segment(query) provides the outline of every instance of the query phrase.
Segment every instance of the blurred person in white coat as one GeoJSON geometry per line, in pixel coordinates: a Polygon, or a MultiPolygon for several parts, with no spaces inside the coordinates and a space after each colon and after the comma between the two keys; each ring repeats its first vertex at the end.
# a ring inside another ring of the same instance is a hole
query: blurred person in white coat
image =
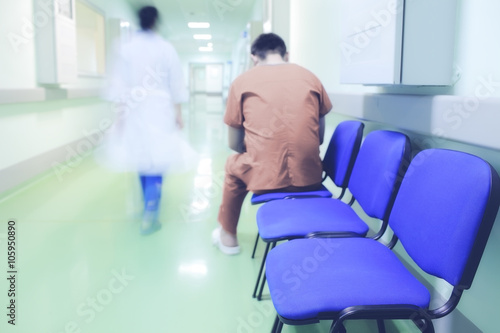
{"type": "Polygon", "coordinates": [[[180,134],[183,124],[181,105],[189,99],[179,58],[173,46],[156,32],[159,14],[155,7],[147,6],[138,10],[141,30],[134,34],[128,42],[120,46],[113,62],[105,97],[114,103],[117,119],[107,133],[106,137],[98,151],[97,158],[105,165],[114,170],[139,173],[144,199],[144,211],[140,230],[142,234],[150,234],[161,228],[158,216],[163,176],[167,173],[185,171],[194,166],[197,155],[180,134]]]}

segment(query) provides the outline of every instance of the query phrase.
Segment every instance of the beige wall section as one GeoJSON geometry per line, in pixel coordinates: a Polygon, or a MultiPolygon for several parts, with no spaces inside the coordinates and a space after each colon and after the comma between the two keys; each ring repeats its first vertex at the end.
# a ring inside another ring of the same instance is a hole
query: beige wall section
{"type": "MultiPolygon", "coordinates": [[[[290,0],[290,47],[291,61],[300,64],[314,72],[322,81],[332,98],[335,113],[327,117],[328,124],[333,125],[344,119],[354,118],[361,119],[366,123],[365,133],[378,129],[390,129],[402,131],[410,135],[415,150],[436,147],[455,149],[478,155],[489,162],[500,172],[500,135],[497,128],[500,123],[500,44],[494,42],[500,29],[500,22],[497,18],[500,11],[500,2],[494,0],[458,1],[458,14],[455,53],[455,67],[460,79],[451,87],[380,87],[356,85],[343,85],[339,84],[340,62],[339,15],[340,1],[322,0],[290,0]]],[[[500,290],[495,279],[500,273],[497,255],[500,251],[500,218],[497,218],[472,288],[464,294],[457,310],[450,316],[436,322],[436,331],[444,333],[494,332],[498,330],[496,317],[500,309],[497,301],[500,297],[500,290]]],[[[435,287],[435,298],[450,291],[448,286],[434,279],[427,279],[428,283],[435,287]]],[[[405,258],[404,251],[399,245],[396,250],[405,258]]]]}
{"type": "Polygon", "coordinates": [[[105,32],[105,17],[96,9],[84,2],[76,0],[76,25],[77,43],[78,65],[78,72],[82,74],[101,76],[105,75],[106,47],[105,32]]]}

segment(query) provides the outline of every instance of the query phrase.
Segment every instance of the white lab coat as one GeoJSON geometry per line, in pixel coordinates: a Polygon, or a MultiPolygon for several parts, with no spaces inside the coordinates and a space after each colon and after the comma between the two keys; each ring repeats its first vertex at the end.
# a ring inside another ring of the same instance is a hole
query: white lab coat
{"type": "Polygon", "coordinates": [[[105,97],[113,103],[116,114],[116,120],[107,133],[102,145],[97,149],[97,159],[103,164],[117,171],[135,171],[147,175],[158,175],[167,172],[185,171],[195,166],[197,155],[185,140],[176,126],[174,105],[188,101],[188,96],[179,59],[174,47],[156,33],[151,31],[142,31],[135,34],[130,41],[119,48],[113,62],[105,97]]]}

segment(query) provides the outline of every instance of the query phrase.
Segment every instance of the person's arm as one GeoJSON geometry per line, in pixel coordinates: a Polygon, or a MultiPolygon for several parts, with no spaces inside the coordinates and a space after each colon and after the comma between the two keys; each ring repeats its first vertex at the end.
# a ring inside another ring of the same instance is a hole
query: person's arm
{"type": "Polygon", "coordinates": [[[243,128],[237,128],[229,126],[228,127],[228,144],[230,149],[239,153],[243,153],[247,150],[246,149],[244,142],[245,133],[243,128]]]}
{"type": "Polygon", "coordinates": [[[324,140],[325,126],[325,120],[324,116],[320,116],[319,121],[319,135],[320,145],[322,144],[324,140]]]}

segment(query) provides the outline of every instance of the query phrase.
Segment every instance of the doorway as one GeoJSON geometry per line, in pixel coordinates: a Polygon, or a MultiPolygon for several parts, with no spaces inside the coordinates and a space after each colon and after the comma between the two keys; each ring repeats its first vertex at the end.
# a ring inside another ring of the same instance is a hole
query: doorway
{"type": "Polygon", "coordinates": [[[224,63],[212,63],[208,64],[202,63],[190,63],[190,90],[191,94],[199,94],[222,95],[223,91],[224,63]]]}
{"type": "Polygon", "coordinates": [[[206,106],[206,111],[213,111],[217,110],[220,112],[223,101],[224,63],[189,63],[189,84],[191,96],[191,100],[196,104],[202,105],[206,106]]]}

